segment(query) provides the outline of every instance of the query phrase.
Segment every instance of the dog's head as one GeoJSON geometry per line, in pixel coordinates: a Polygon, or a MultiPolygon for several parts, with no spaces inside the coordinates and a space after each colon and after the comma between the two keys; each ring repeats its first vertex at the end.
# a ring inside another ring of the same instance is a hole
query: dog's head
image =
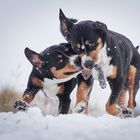
{"type": "Polygon", "coordinates": [[[61,32],[63,35],[68,41],[72,46],[75,52],[81,56],[82,64],[83,67],[88,69],[92,69],[94,65],[98,60],[98,56],[100,52],[100,51],[104,45],[104,42],[105,44],[107,38],[108,32],[107,26],[103,23],[99,22],[88,21],[84,21],[77,23],[73,23],[70,19],[66,17],[62,11],[61,9],[59,17],[60,21],[60,26],[61,32]]]}
{"type": "Polygon", "coordinates": [[[62,45],[58,45],[52,46],[48,48],[41,53],[38,53],[28,48],[25,49],[25,54],[27,58],[31,63],[33,65],[33,69],[39,74],[40,74],[40,77],[53,79],[64,79],[69,77],[70,76],[74,75],[79,72],[81,68],[80,67],[80,58],[74,53],[72,49],[70,51],[70,44],[60,44],[62,45]]]}
{"type": "MultiPolygon", "coordinates": [[[[48,48],[42,52],[40,53],[38,53],[28,48],[25,49],[25,55],[32,65],[33,66],[32,71],[29,77],[27,88],[24,93],[24,95],[29,94],[31,94],[31,96],[34,96],[39,90],[44,88],[45,85],[46,87],[53,84],[56,85],[62,84],[72,79],[77,77],[77,75],[81,73],[80,58],[73,50],[71,47],[71,45],[67,43],[63,43],[59,45],[55,45],[48,48]],[[48,84],[47,86],[45,81],[49,81],[46,83],[48,84]]],[[[52,87],[47,87],[50,88],[52,87]]]]}

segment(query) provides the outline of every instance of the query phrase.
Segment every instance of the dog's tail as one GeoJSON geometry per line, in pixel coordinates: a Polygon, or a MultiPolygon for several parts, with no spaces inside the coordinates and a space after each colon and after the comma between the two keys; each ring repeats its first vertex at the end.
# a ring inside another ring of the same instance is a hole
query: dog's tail
{"type": "Polygon", "coordinates": [[[131,64],[133,65],[138,69],[140,69],[140,54],[138,50],[140,46],[136,46],[133,50],[133,58],[131,64]]]}
{"type": "Polygon", "coordinates": [[[140,45],[136,46],[137,51],[138,50],[140,46],[138,46],[140,45]]]}

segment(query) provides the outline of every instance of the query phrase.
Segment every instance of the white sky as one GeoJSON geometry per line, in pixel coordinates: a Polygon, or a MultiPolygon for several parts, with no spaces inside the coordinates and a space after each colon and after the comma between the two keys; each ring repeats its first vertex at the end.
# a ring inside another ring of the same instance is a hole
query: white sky
{"type": "Polygon", "coordinates": [[[76,18],[80,20],[87,20],[85,19],[94,20],[99,20],[107,24],[108,28],[123,34],[130,38],[135,46],[140,44],[140,0],[0,0],[0,87],[8,85],[13,86],[18,89],[23,90],[25,89],[31,68],[31,64],[27,61],[24,55],[24,48],[29,47],[34,50],[39,52],[51,45],[57,44],[65,41],[60,33],[59,28],[59,17],[58,19],[59,8],[61,8],[68,17],[76,18]]]}

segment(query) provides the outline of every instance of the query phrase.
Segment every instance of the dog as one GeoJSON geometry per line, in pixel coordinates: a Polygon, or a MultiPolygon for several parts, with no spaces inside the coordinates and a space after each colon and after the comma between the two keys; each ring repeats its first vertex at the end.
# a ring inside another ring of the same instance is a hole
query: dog
{"type": "Polygon", "coordinates": [[[133,45],[130,40],[123,35],[110,30],[107,27],[104,23],[97,21],[96,22],[88,20],[79,22],[77,23],[76,19],[74,24],[71,20],[65,16],[61,9],[60,10],[59,16],[60,22],[60,29],[62,34],[65,38],[72,46],[73,50],[81,57],[81,64],[84,70],[83,71],[83,76],[84,76],[86,80],[88,76],[92,74],[93,78],[99,80],[97,72],[94,67],[98,64],[102,69],[104,74],[104,76],[107,80],[110,86],[111,90],[111,94],[106,104],[106,111],[110,114],[116,116],[126,116],[132,114],[132,112],[134,108],[134,96],[135,76],[137,71],[140,67],[140,56],[137,50],[133,45]],[[128,106],[124,108],[123,109],[121,106],[117,106],[119,105],[119,97],[121,98],[122,93],[124,88],[124,83],[127,82],[131,87],[129,90],[129,99],[128,106]],[[129,79],[129,82],[125,80],[129,79]]]}
{"type": "MultiPolygon", "coordinates": [[[[131,66],[129,67],[131,67],[128,72],[127,75],[124,85],[124,88],[123,88],[121,93],[119,97],[119,105],[123,107],[124,103],[125,105],[126,99],[125,94],[128,90],[129,92],[129,97],[132,96],[133,96],[132,99],[133,99],[132,101],[130,97],[128,100],[128,104],[132,104],[135,108],[136,106],[136,101],[135,99],[140,86],[140,69],[137,69],[136,74],[135,72],[135,77],[133,77],[134,71],[133,73],[134,68],[133,70],[131,66]]],[[[137,46],[136,48],[138,51],[139,47],[139,46],[137,46]]]]}
{"type": "Polygon", "coordinates": [[[88,102],[88,97],[92,88],[93,80],[92,75],[88,80],[84,80],[82,75],[81,74],[80,57],[75,53],[71,47],[71,45],[67,43],[62,43],[58,45],[54,45],[46,49],[42,52],[38,53],[28,48],[25,49],[25,55],[30,62],[33,66],[28,82],[27,87],[23,95],[22,100],[19,100],[15,101],[14,106],[17,110],[25,110],[29,107],[29,103],[33,100],[35,96],[40,90],[45,91],[46,94],[47,92],[47,96],[54,97],[58,97],[59,101],[58,113],[61,114],[67,114],[69,110],[71,100],[70,99],[70,94],[75,87],[77,85],[78,85],[75,111],[78,112],[82,112],[86,106],[88,102]]]}

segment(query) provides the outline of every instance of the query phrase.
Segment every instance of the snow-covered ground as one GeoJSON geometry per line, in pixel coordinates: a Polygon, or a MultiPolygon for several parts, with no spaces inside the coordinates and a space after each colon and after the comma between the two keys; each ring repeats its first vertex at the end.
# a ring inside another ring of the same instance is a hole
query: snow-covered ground
{"type": "Polygon", "coordinates": [[[140,116],[136,118],[124,119],[122,119],[105,114],[103,116],[96,118],[91,116],[87,116],[82,114],[74,114],[54,116],[48,115],[50,116],[42,116],[41,111],[37,108],[36,107],[29,109],[28,112],[19,112],[15,114],[11,113],[0,113],[0,139],[3,140],[16,140],[14,139],[23,140],[76,140],[111,140],[109,139],[116,140],[124,140],[122,139],[129,140],[139,140],[140,136],[140,116]]]}
{"type": "MultiPolygon", "coordinates": [[[[18,112],[14,114],[12,112],[4,113],[0,113],[0,140],[12,140],[16,139],[21,140],[74,140],[111,140],[109,139],[116,140],[121,140],[125,139],[130,140],[134,139],[135,140],[139,140],[140,136],[140,92],[138,93],[137,98],[137,106],[135,110],[135,117],[133,118],[122,119],[106,114],[104,107],[106,102],[109,95],[107,92],[109,89],[102,90],[97,86],[98,82],[95,82],[96,86],[93,90],[91,94],[89,105],[89,114],[76,114],[74,113],[66,115],[58,115],[60,116],[54,115],[42,115],[41,110],[37,107],[30,107],[27,112],[18,112]]],[[[75,92],[74,90],[71,97],[72,99],[71,107],[74,111],[74,106],[75,98],[74,100],[75,92]]],[[[52,112],[55,104],[51,104],[53,105],[47,107],[47,113],[52,112]]],[[[44,108],[45,110],[45,105],[44,108]]]]}

